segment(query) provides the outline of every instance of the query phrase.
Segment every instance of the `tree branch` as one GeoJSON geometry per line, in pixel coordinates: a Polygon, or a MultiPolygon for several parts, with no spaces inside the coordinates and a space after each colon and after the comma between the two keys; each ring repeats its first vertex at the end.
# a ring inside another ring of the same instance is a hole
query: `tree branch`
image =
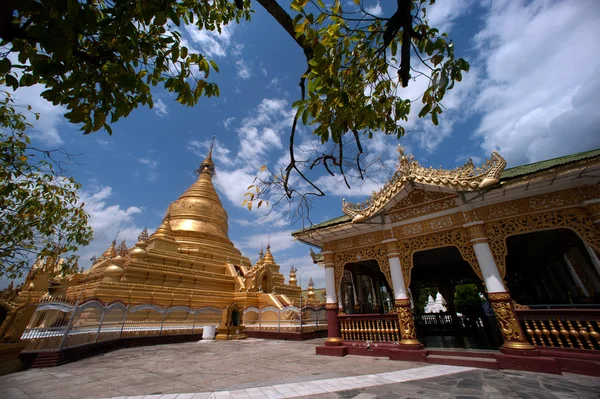
{"type": "Polygon", "coordinates": [[[308,42],[306,38],[303,34],[297,36],[294,27],[293,20],[287,12],[278,4],[276,0],[256,0],[260,5],[275,18],[275,19],[294,40],[303,50],[307,60],[307,63],[313,56],[312,46],[308,42]]]}

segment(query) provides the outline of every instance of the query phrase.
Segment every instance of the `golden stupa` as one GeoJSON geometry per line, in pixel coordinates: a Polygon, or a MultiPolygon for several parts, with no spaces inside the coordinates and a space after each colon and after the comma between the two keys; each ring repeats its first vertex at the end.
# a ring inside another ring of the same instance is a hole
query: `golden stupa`
{"type": "Polygon", "coordinates": [[[208,155],[197,170],[198,178],[177,200],[170,204],[159,228],[150,236],[145,229],[140,235],[137,243],[129,249],[124,242],[117,246],[116,239],[88,271],[65,278],[66,290],[62,291],[67,299],[83,301],[96,298],[105,303],[120,300],[127,304],[140,303],[151,303],[162,307],[183,306],[194,308],[209,306],[224,308],[235,303],[240,308],[271,306],[282,308],[296,302],[300,295],[300,287],[286,283],[268,247],[265,256],[254,265],[233,245],[228,235],[228,216],[213,185],[212,179],[215,173],[211,147],[208,155]]]}

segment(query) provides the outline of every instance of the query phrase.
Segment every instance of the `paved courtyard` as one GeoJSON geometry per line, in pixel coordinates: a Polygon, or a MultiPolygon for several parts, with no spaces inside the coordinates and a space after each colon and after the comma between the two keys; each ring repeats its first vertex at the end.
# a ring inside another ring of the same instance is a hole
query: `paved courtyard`
{"type": "Polygon", "coordinates": [[[324,340],[296,342],[251,339],[243,341],[209,341],[123,349],[54,368],[32,369],[0,377],[0,399],[35,398],[122,398],[127,397],[161,399],[239,398],[270,399],[294,397],[313,398],[354,398],[358,399],[395,398],[600,398],[600,378],[572,375],[560,376],[512,371],[498,371],[393,361],[384,358],[353,356],[342,358],[315,355],[314,347],[324,340]]]}

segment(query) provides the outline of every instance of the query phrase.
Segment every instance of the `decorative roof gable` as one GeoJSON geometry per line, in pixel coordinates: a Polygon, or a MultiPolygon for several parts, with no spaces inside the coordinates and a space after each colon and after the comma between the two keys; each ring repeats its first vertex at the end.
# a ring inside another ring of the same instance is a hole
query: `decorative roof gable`
{"type": "Polygon", "coordinates": [[[471,160],[461,167],[452,170],[428,168],[420,165],[412,155],[406,157],[403,147],[398,147],[399,163],[396,171],[392,178],[387,182],[379,192],[374,192],[372,196],[363,203],[359,204],[354,204],[343,201],[342,211],[351,218],[353,223],[361,222],[373,216],[381,210],[404,188],[412,182],[435,187],[450,189],[458,192],[473,191],[494,186],[500,182],[500,176],[506,165],[504,158],[494,151],[489,159],[479,167],[475,167],[471,160]]]}

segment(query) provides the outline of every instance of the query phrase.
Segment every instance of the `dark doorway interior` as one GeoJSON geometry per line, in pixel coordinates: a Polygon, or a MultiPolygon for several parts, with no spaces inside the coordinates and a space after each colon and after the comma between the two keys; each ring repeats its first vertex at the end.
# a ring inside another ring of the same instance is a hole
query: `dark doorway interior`
{"type": "Polygon", "coordinates": [[[346,314],[368,314],[387,313],[393,311],[394,307],[394,297],[393,292],[380,268],[376,260],[368,260],[364,261],[350,263],[345,265],[344,275],[340,284],[341,300],[343,309],[346,314]]]}
{"type": "Polygon", "coordinates": [[[506,242],[508,253],[506,260],[507,273],[505,279],[513,300],[519,304],[534,307],[556,307],[573,306],[592,307],[600,305],[600,275],[593,263],[589,253],[592,249],[587,248],[577,234],[567,229],[557,229],[553,230],[536,232],[509,237],[506,242]]]}
{"type": "Polygon", "coordinates": [[[415,322],[418,338],[426,347],[478,349],[496,349],[503,343],[492,311],[484,296],[484,286],[471,267],[463,258],[456,247],[443,247],[414,253],[410,288],[413,300],[415,322]],[[440,292],[445,300],[446,311],[437,313],[426,313],[424,308],[429,294],[435,297],[436,292],[440,292]]]}

